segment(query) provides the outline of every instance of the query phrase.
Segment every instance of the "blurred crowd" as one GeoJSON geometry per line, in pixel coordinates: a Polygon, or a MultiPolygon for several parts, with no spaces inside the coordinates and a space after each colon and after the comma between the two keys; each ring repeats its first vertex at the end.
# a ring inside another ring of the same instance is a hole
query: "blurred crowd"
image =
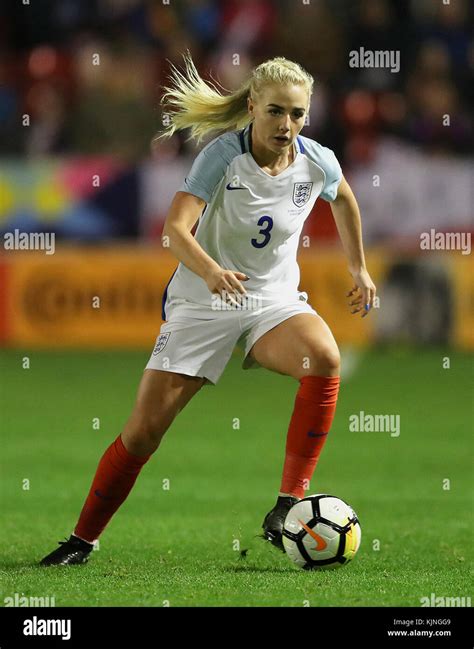
{"type": "MultiPolygon", "coordinates": [[[[316,79],[309,122],[303,133],[334,149],[343,163],[355,165],[369,161],[379,138],[389,134],[433,153],[470,154],[473,147],[474,82],[473,2],[461,0],[367,0],[33,0],[29,5],[16,0],[5,0],[0,11],[0,141],[2,155],[109,154],[133,161],[151,155],[150,142],[161,126],[160,85],[166,82],[170,62],[180,66],[183,52],[188,48],[205,79],[211,74],[224,88],[233,89],[246,79],[254,65],[279,54],[303,64],[316,79]],[[364,49],[400,51],[400,70],[349,67],[350,52],[364,49]],[[25,127],[21,116],[30,115],[30,125],[25,127]]],[[[194,150],[185,133],[160,146],[156,155],[169,159],[194,150]]]]}

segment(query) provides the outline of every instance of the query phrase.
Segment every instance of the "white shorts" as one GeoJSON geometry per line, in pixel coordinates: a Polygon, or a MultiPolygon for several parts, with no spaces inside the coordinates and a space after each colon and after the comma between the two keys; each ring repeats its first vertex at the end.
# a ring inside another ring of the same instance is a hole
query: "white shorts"
{"type": "Polygon", "coordinates": [[[187,301],[178,302],[168,307],[169,319],[162,325],[146,369],[152,369],[180,373],[191,376],[207,378],[205,383],[216,384],[223,372],[237,343],[244,347],[243,369],[257,368],[261,366],[248,354],[255,342],[268,331],[294,315],[302,313],[317,313],[307,302],[307,293],[300,293],[299,298],[292,302],[276,302],[254,309],[213,310],[209,307],[187,301]]]}

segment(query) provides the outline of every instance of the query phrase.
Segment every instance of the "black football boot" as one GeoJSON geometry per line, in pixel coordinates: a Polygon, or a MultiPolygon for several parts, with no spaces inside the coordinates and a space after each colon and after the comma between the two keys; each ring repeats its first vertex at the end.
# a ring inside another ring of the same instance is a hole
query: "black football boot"
{"type": "Polygon", "coordinates": [[[87,542],[73,535],[71,535],[69,539],[64,541],[59,541],[60,547],[55,550],[42,559],[39,565],[43,566],[85,564],[88,561],[90,553],[93,549],[94,545],[87,542]]]}
{"type": "Polygon", "coordinates": [[[288,512],[299,500],[298,498],[291,496],[279,496],[275,506],[266,516],[262,525],[263,531],[262,537],[270,542],[284,552],[284,548],[282,540],[282,532],[285,519],[288,512]]]}

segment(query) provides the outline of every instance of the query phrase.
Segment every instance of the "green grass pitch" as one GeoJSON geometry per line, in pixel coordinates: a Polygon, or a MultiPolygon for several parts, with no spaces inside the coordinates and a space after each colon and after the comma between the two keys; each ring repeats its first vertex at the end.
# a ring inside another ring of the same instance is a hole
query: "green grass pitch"
{"type": "Polygon", "coordinates": [[[140,374],[148,358],[148,352],[73,352],[3,351],[1,366],[2,458],[1,605],[12,596],[55,597],[55,606],[420,606],[420,597],[471,597],[469,568],[472,557],[472,485],[470,472],[472,453],[472,357],[444,349],[366,352],[359,360],[353,374],[344,380],[334,424],[308,493],[327,492],[347,500],[358,513],[362,528],[362,545],[353,563],[332,572],[302,572],[292,565],[287,557],[257,537],[264,516],[273,505],[279,488],[286,433],[297,385],[293,379],[261,370],[241,371],[239,354],[234,355],[217,387],[205,387],[176,419],[159,449],[142,472],[130,497],[111,521],[88,565],[69,568],[38,568],[35,563],[71,533],[101,455],[121,429],[133,403],[140,374]],[[400,414],[401,434],[349,431],[349,416],[362,410],[374,414],[400,414]],[[30,369],[22,369],[23,356],[30,357],[30,369]],[[95,430],[91,422],[98,416],[101,429],[95,430]],[[442,369],[445,356],[450,358],[450,369],[442,369]],[[239,549],[249,549],[246,558],[240,558],[239,549]]]}

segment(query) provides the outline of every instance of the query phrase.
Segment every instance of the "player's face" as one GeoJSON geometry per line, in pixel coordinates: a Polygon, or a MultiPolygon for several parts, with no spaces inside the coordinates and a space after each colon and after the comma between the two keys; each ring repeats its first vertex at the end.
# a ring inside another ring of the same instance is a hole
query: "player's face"
{"type": "Polygon", "coordinates": [[[290,148],[303,127],[309,104],[309,98],[308,93],[304,86],[289,84],[282,85],[276,84],[267,84],[261,91],[257,97],[248,100],[249,113],[254,117],[253,130],[253,136],[262,146],[278,155],[284,155],[290,148]]]}

